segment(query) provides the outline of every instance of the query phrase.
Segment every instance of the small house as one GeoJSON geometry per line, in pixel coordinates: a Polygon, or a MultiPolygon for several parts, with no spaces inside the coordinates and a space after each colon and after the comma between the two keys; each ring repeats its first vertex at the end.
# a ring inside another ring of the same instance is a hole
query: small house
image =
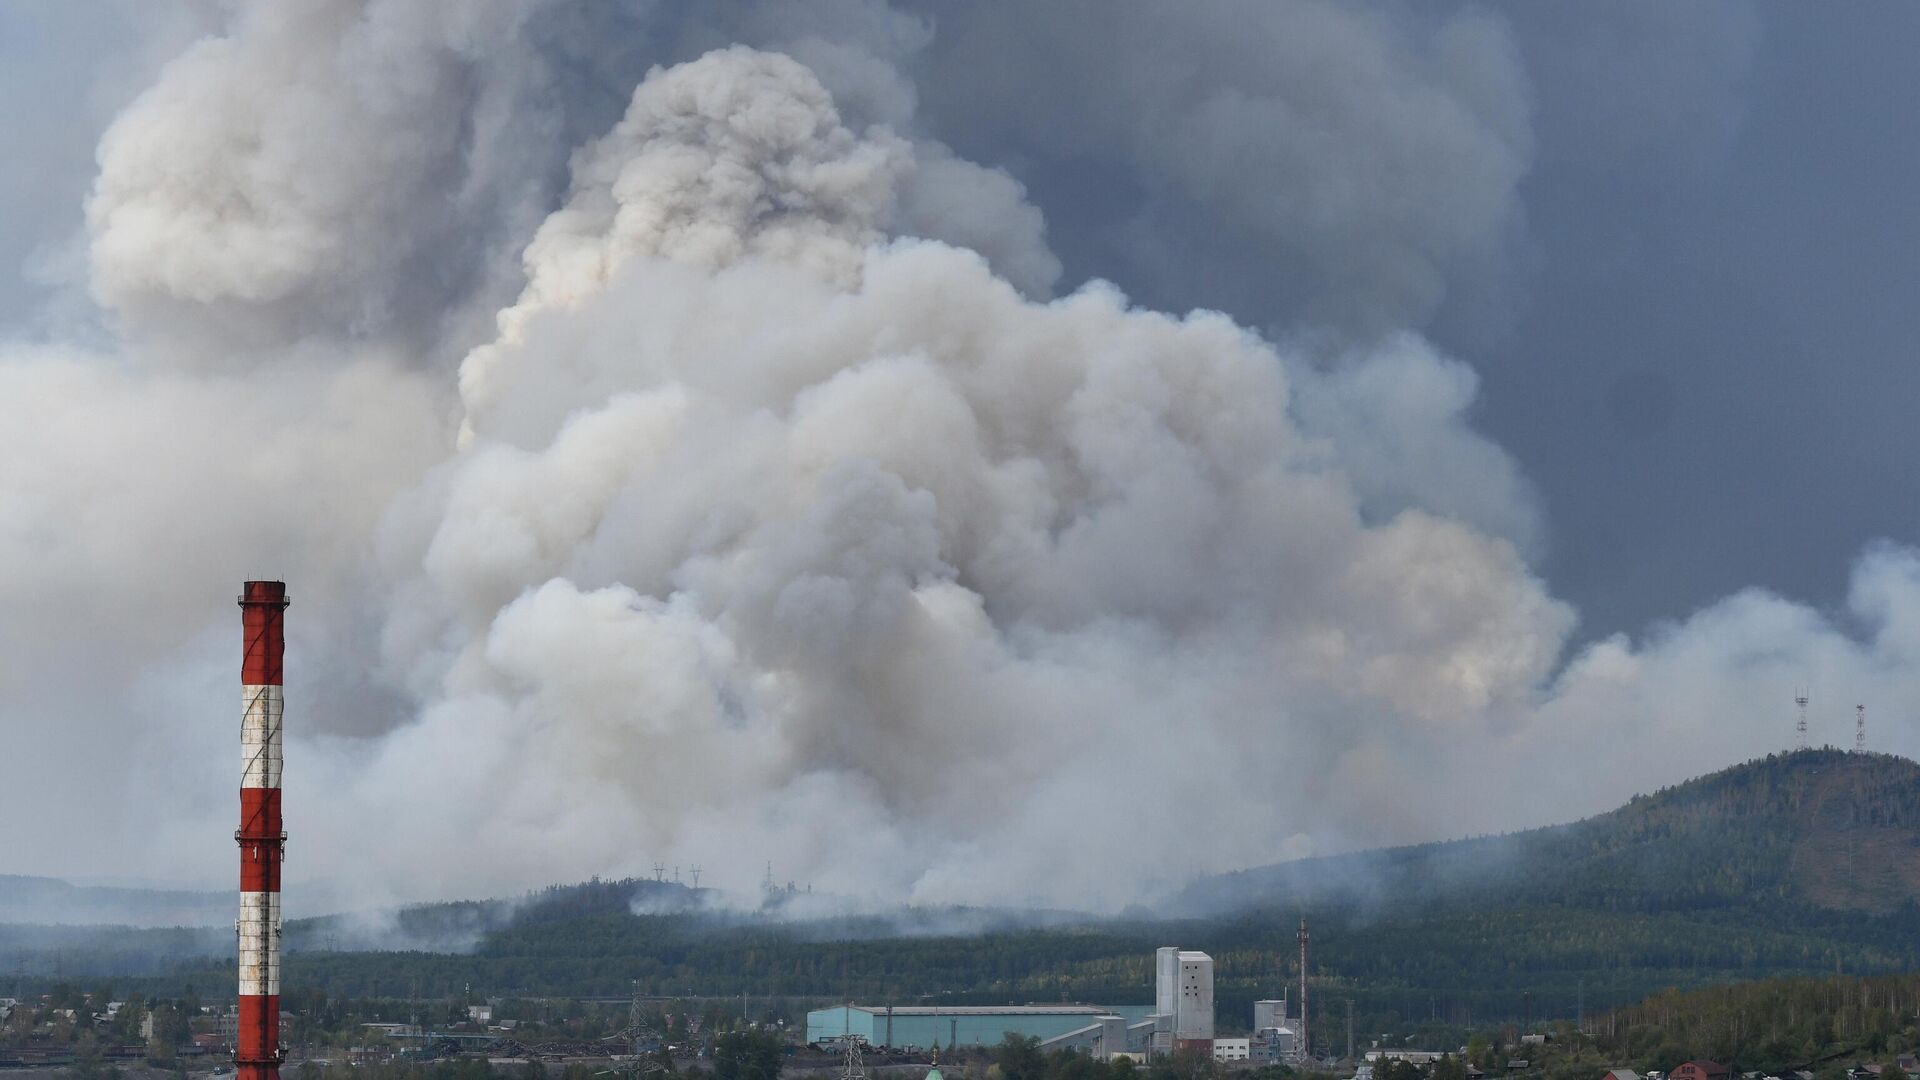
{"type": "Polygon", "coordinates": [[[1727,1066],[1707,1060],[1696,1060],[1684,1063],[1671,1071],[1671,1080],[1729,1080],[1730,1072],[1727,1066]]]}

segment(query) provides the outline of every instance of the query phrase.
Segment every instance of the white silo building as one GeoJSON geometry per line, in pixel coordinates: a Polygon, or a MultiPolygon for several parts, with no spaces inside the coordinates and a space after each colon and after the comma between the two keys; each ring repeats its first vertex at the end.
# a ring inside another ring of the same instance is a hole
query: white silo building
{"type": "Polygon", "coordinates": [[[1204,952],[1180,950],[1174,947],[1163,947],[1156,951],[1156,1012],[1169,1018],[1172,1049],[1196,1049],[1211,1054],[1215,1029],[1213,959],[1204,952]]]}

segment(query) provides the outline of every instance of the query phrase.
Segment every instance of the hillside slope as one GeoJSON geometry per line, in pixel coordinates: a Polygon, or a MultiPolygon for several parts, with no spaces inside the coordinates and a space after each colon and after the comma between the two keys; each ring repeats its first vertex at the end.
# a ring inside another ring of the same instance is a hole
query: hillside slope
{"type": "Polygon", "coordinates": [[[1920,764],[1891,755],[1846,753],[1828,749],[1768,756],[1635,799],[1617,810],[1578,822],[1507,835],[1288,862],[1197,880],[1172,905],[1185,914],[1211,915],[1249,909],[1314,907],[1334,903],[1389,910],[1411,904],[1479,907],[1547,904],[1587,910],[1659,912],[1781,906],[1884,914],[1920,904],[1920,764]]]}

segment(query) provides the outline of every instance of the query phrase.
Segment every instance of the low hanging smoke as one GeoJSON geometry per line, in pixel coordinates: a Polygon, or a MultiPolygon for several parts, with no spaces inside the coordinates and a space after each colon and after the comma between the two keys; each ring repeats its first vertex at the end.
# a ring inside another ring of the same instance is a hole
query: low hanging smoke
{"type": "MultiPolygon", "coordinates": [[[[1774,743],[1766,715],[1783,680],[1897,693],[1920,663],[1920,556],[1888,547],[1862,560],[1846,633],[1804,607],[1745,593],[1636,643],[1614,638],[1565,656],[1576,616],[1529,567],[1543,534],[1537,504],[1509,457],[1472,430],[1473,372],[1405,332],[1323,362],[1213,314],[1147,311],[1099,281],[1061,295],[1043,216],[1008,173],[963,159],[924,130],[907,75],[920,23],[866,4],[829,5],[816,35],[774,12],[654,31],[678,44],[649,69],[542,4],[306,3],[245,10],[230,33],[192,47],[109,130],[89,211],[93,292],[114,316],[119,353],[16,348],[0,369],[0,637],[17,660],[0,681],[20,742],[0,778],[51,796],[30,765],[88,748],[123,793],[83,816],[141,874],[224,867],[230,731],[229,616],[206,609],[244,576],[289,580],[288,880],[347,881],[367,905],[701,864],[708,883],[744,890],[766,867],[835,896],[1116,907],[1203,872],[1342,847],[1527,825],[1570,816],[1774,743]],[[632,75],[591,136],[565,104],[632,75]]],[[[1469,87],[1508,137],[1465,138],[1506,193],[1524,155],[1517,83],[1469,87]]],[[[1482,239],[1512,224],[1499,193],[1459,226],[1482,239]]],[[[1488,22],[1468,21],[1441,59],[1499,40],[1488,22]]],[[[1340,30],[1386,37],[1369,55],[1396,56],[1398,33],[1382,16],[1340,30]]],[[[89,865],[56,844],[28,843],[46,872],[89,865]]],[[[1416,230],[1409,250],[1456,247],[1416,230]]]]}

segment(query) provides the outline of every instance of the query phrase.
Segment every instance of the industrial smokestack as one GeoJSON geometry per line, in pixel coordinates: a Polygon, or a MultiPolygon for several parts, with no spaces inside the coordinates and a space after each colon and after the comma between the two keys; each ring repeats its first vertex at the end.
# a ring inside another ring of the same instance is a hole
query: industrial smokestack
{"type": "Polygon", "coordinates": [[[239,600],[243,619],[241,824],[236,833],[241,858],[238,939],[238,1026],[235,1055],[236,1080],[278,1080],[282,1053],[279,1036],[280,948],[281,924],[280,885],[284,839],[281,809],[283,690],[283,615],[288,603],[284,582],[248,581],[239,600]]]}
{"type": "Polygon", "coordinates": [[[1311,1059],[1311,1047],[1308,1017],[1309,1004],[1308,987],[1309,935],[1306,918],[1302,917],[1298,932],[1300,996],[1300,1018],[1298,1036],[1303,1061],[1311,1059]]]}

